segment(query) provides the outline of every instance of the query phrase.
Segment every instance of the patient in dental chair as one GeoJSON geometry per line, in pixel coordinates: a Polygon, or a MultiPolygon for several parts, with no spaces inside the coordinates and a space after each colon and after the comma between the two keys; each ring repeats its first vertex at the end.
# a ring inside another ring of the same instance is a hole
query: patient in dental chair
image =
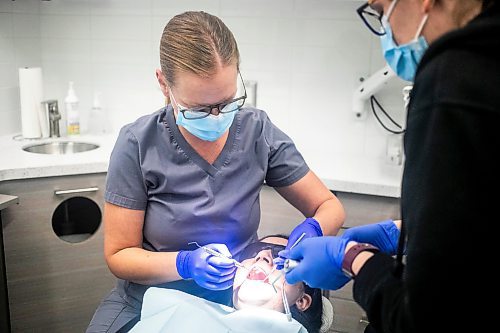
{"type": "Polygon", "coordinates": [[[160,288],[149,288],[145,295],[141,312],[141,319],[130,332],[136,333],[143,332],[229,332],[274,332],[319,333],[327,332],[331,325],[333,318],[333,309],[329,300],[322,296],[320,289],[311,288],[301,282],[293,285],[286,283],[282,272],[275,269],[273,258],[277,257],[279,251],[285,248],[287,241],[285,236],[268,236],[250,245],[241,252],[238,258],[245,268],[238,268],[235,277],[233,288],[233,308],[216,303],[176,290],[160,288]],[[286,316],[282,295],[283,287],[289,306],[293,320],[289,321],[286,316]]]}

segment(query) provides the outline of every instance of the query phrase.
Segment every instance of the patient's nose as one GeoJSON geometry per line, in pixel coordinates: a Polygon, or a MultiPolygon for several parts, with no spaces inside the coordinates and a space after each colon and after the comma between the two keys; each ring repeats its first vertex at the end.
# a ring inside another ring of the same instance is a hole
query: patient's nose
{"type": "Polygon", "coordinates": [[[271,250],[263,250],[258,253],[255,259],[257,261],[255,262],[262,261],[263,261],[267,263],[268,265],[272,267],[274,265],[273,261],[272,252],[271,250]]]}

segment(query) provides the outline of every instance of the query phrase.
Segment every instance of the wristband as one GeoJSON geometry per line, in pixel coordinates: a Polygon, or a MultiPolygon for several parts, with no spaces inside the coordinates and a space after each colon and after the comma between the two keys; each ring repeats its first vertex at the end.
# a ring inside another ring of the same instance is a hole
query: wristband
{"type": "Polygon", "coordinates": [[[342,262],[342,270],[347,277],[353,278],[354,274],[352,271],[352,266],[353,262],[359,253],[367,251],[374,253],[381,252],[378,248],[370,244],[366,243],[358,243],[351,247],[345,254],[344,258],[342,262]]]}

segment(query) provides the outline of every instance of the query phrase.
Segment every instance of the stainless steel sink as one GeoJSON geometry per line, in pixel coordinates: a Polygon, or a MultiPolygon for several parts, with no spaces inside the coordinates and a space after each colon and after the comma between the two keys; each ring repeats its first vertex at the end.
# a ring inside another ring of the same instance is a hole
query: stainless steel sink
{"type": "Polygon", "coordinates": [[[95,144],[82,142],[66,141],[56,141],[54,142],[49,142],[38,144],[34,144],[26,146],[22,148],[25,151],[33,153],[44,154],[53,154],[57,155],[70,154],[84,152],[92,150],[99,148],[99,146],[95,144]]]}

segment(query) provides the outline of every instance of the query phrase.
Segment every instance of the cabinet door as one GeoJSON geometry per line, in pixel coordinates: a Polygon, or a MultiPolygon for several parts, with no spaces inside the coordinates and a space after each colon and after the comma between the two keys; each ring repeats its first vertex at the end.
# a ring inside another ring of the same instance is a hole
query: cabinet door
{"type": "Polygon", "coordinates": [[[101,299],[114,287],[115,279],[109,271],[103,256],[103,239],[101,222],[105,174],[56,177],[0,182],[0,192],[19,196],[19,205],[11,206],[2,212],[5,253],[12,332],[84,332],[101,299]],[[97,228],[93,234],[85,230],[89,224],[97,228]],[[54,223],[58,222],[61,223],[59,229],[54,223]]]}
{"type": "Polygon", "coordinates": [[[334,315],[332,327],[331,327],[329,332],[341,333],[363,333],[368,323],[365,316],[364,312],[354,301],[336,298],[330,298],[334,311],[334,315]]]}

